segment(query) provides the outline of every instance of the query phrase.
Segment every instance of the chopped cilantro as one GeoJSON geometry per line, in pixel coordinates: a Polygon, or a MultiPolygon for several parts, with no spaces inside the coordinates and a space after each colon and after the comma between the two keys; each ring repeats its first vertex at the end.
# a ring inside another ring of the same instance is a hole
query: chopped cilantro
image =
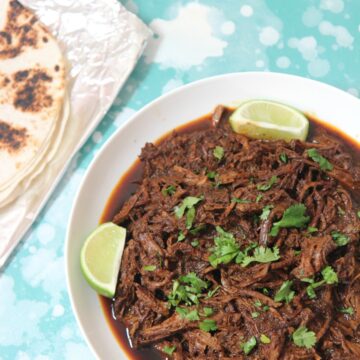
{"type": "Polygon", "coordinates": [[[269,310],[271,308],[267,305],[264,305],[262,309],[264,312],[269,310]]]}
{"type": "Polygon", "coordinates": [[[256,338],[253,335],[248,341],[242,344],[241,343],[241,347],[243,351],[247,356],[257,344],[256,338]]]}
{"type": "Polygon", "coordinates": [[[263,294],[268,295],[269,295],[269,290],[267,288],[263,288],[262,290],[263,294]]]}
{"type": "Polygon", "coordinates": [[[287,208],[284,213],[281,220],[273,224],[273,226],[270,232],[270,236],[277,236],[279,232],[280,228],[289,228],[291,227],[300,228],[304,226],[309,222],[310,218],[309,216],[305,216],[306,208],[304,204],[296,204],[287,208]]]}
{"type": "Polygon", "coordinates": [[[302,326],[301,325],[298,329],[293,332],[292,337],[294,344],[299,347],[304,347],[308,349],[312,348],[315,345],[316,341],[316,336],[314,332],[313,331],[309,331],[306,327],[302,326]]]}
{"type": "Polygon", "coordinates": [[[191,243],[191,244],[193,247],[197,247],[199,244],[199,240],[198,239],[194,239],[191,243]]]}
{"type": "Polygon", "coordinates": [[[252,318],[257,318],[260,314],[261,313],[254,311],[256,312],[252,312],[251,314],[252,318]]]}
{"type": "Polygon", "coordinates": [[[206,224],[200,224],[200,225],[194,228],[189,231],[192,235],[197,235],[198,233],[206,228],[206,224]]]}
{"type": "Polygon", "coordinates": [[[308,156],[314,161],[320,165],[321,170],[329,170],[329,171],[333,170],[333,166],[325,157],[321,156],[315,148],[311,148],[313,149],[308,149],[307,152],[308,156]]]}
{"type": "Polygon", "coordinates": [[[213,290],[210,290],[205,298],[206,299],[208,299],[212,297],[217,293],[220,288],[220,286],[215,287],[213,290]]]}
{"type": "Polygon", "coordinates": [[[177,307],[176,306],[176,311],[180,316],[182,319],[186,319],[190,321],[196,321],[200,320],[200,318],[197,310],[191,310],[191,311],[185,308],[177,307]]]}
{"type": "Polygon", "coordinates": [[[236,203],[251,203],[251,201],[246,199],[242,199],[236,198],[235,197],[231,199],[231,202],[236,203]]]}
{"type": "Polygon", "coordinates": [[[199,328],[202,330],[208,332],[217,330],[217,325],[215,321],[215,320],[210,319],[206,319],[201,322],[200,321],[199,328]]]}
{"type": "Polygon", "coordinates": [[[308,233],[313,233],[318,231],[318,228],[317,227],[313,227],[309,226],[307,229],[308,233]]]}
{"type": "Polygon", "coordinates": [[[360,218],[360,211],[357,211],[357,217],[360,218]]]}
{"type": "Polygon", "coordinates": [[[172,185],[169,186],[165,189],[162,190],[162,194],[165,196],[169,195],[173,195],[175,193],[176,189],[176,187],[172,185]]]}
{"type": "Polygon", "coordinates": [[[263,197],[263,196],[264,195],[260,194],[256,197],[256,201],[257,203],[260,202],[263,197]]]}
{"type": "Polygon", "coordinates": [[[212,266],[215,267],[220,264],[226,264],[230,262],[237,256],[240,251],[240,246],[236,241],[233,234],[225,231],[221,227],[217,226],[216,228],[218,235],[214,239],[215,247],[211,249],[212,253],[209,257],[209,261],[212,266]]]}
{"type": "Polygon", "coordinates": [[[203,290],[207,289],[208,283],[199,278],[193,271],[184,276],[179,277],[178,279],[173,281],[173,288],[171,292],[168,296],[168,300],[171,305],[175,307],[182,302],[189,306],[195,304],[199,304],[199,298],[202,294],[203,290]]]}
{"type": "Polygon", "coordinates": [[[297,256],[301,254],[302,252],[302,250],[294,250],[295,257],[296,256],[297,256]]]}
{"type": "Polygon", "coordinates": [[[340,308],[339,310],[340,312],[345,314],[352,315],[354,314],[354,311],[352,307],[347,307],[349,308],[340,308]]]}
{"type": "Polygon", "coordinates": [[[291,287],[293,284],[293,282],[291,281],[284,281],[280,288],[275,295],[274,299],[276,302],[285,301],[286,303],[290,303],[294,297],[295,293],[296,292],[292,290],[291,287]]]}
{"type": "Polygon", "coordinates": [[[212,308],[208,307],[204,307],[203,310],[203,315],[207,317],[212,315],[214,312],[212,308]]]}
{"type": "Polygon", "coordinates": [[[172,355],[175,350],[176,350],[176,346],[167,346],[167,345],[163,347],[162,350],[165,353],[169,355],[172,355]]]}
{"type": "Polygon", "coordinates": [[[199,198],[191,196],[189,196],[185,198],[180,206],[175,207],[175,215],[178,219],[182,218],[182,217],[187,209],[189,209],[193,207],[201,201],[203,200],[203,197],[199,197],[199,198]]]}
{"type": "Polygon", "coordinates": [[[184,240],[185,239],[185,235],[181,230],[178,235],[177,241],[180,242],[184,240]]]}
{"type": "Polygon", "coordinates": [[[152,271],[156,270],[156,266],[154,265],[145,265],[147,266],[143,266],[143,270],[146,271],[152,272],[152,271]]]}
{"type": "Polygon", "coordinates": [[[325,284],[331,285],[337,283],[338,281],[338,277],[336,273],[331,266],[326,266],[321,272],[323,279],[317,282],[312,278],[306,278],[300,279],[304,282],[311,284],[307,286],[306,290],[308,295],[310,299],[312,299],[316,298],[316,296],[315,289],[325,284]]]}
{"type": "Polygon", "coordinates": [[[273,207],[273,205],[268,205],[264,207],[261,216],[260,214],[260,219],[264,221],[267,220],[270,214],[271,210],[273,207]]]}
{"type": "Polygon", "coordinates": [[[288,161],[288,157],[286,153],[281,153],[279,157],[280,159],[283,163],[287,163],[288,161]]]}
{"type": "Polygon", "coordinates": [[[257,189],[261,191],[265,191],[269,190],[272,186],[278,182],[278,177],[276,176],[272,176],[268,182],[269,183],[263,184],[259,184],[257,185],[257,189]]]}
{"type": "Polygon", "coordinates": [[[271,343],[271,339],[267,336],[265,334],[261,334],[260,337],[260,342],[264,344],[268,344],[271,343]]]}
{"type": "Polygon", "coordinates": [[[254,303],[255,307],[259,308],[263,306],[262,305],[261,301],[257,299],[254,303]]]}
{"type": "Polygon", "coordinates": [[[208,179],[212,180],[216,178],[218,174],[216,173],[218,172],[212,171],[209,172],[205,175],[209,178],[208,179]]]}
{"type": "Polygon", "coordinates": [[[336,231],[332,231],[331,234],[332,237],[335,243],[339,246],[345,246],[350,240],[348,236],[340,232],[336,231]]]}
{"type": "Polygon", "coordinates": [[[219,146],[216,146],[214,150],[213,149],[213,154],[216,159],[220,161],[223,157],[224,155],[224,151],[223,147],[219,146]]]}
{"type": "Polygon", "coordinates": [[[196,213],[195,212],[195,207],[190,207],[186,213],[186,222],[185,220],[186,227],[187,229],[191,229],[193,222],[195,218],[196,213]]]}
{"type": "Polygon", "coordinates": [[[260,247],[255,248],[254,252],[252,256],[245,256],[243,260],[241,265],[244,267],[248,266],[250,263],[254,262],[267,263],[279,260],[280,259],[279,250],[276,246],[273,249],[260,246],[260,247]]]}

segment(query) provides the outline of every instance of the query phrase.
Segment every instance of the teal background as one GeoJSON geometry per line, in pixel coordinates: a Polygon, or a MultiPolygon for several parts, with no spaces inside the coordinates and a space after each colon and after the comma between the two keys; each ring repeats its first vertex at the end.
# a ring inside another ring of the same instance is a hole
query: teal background
{"type": "Polygon", "coordinates": [[[307,1],[261,0],[234,1],[228,0],[177,1],[159,0],[155,1],[134,0],[124,1],[124,5],[151,26],[156,34],[110,110],[94,133],[72,161],[68,170],[47,205],[0,274],[0,360],[93,359],[91,354],[80,333],[71,309],[65,282],[63,251],[65,232],[72,203],[85,171],[95,154],[111,134],[137,110],[162,94],[180,85],[213,75],[237,71],[273,71],[290,73],[316,79],[334,85],[356,96],[360,94],[360,0],[311,0],[307,1]]]}

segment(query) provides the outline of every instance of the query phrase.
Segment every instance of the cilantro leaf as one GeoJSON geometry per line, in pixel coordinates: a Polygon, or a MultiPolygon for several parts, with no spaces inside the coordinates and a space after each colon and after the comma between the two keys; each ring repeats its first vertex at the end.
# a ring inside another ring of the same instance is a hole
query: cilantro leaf
{"type": "Polygon", "coordinates": [[[205,175],[209,178],[208,179],[212,180],[216,178],[218,175],[218,173],[214,171],[211,171],[209,172],[205,175]]]}
{"type": "Polygon", "coordinates": [[[187,229],[191,229],[193,222],[195,218],[195,207],[190,207],[192,208],[189,208],[186,214],[186,219],[185,224],[187,229]]]}
{"type": "Polygon", "coordinates": [[[260,246],[260,247],[255,248],[254,252],[252,256],[246,256],[243,260],[241,265],[244,267],[248,266],[250,263],[254,262],[267,263],[279,260],[280,259],[279,250],[276,246],[273,249],[260,246]]]}
{"type": "Polygon", "coordinates": [[[180,242],[184,240],[185,239],[185,235],[181,230],[178,235],[177,241],[180,242]]]}
{"type": "Polygon", "coordinates": [[[255,337],[253,335],[248,341],[242,344],[241,343],[241,347],[245,354],[248,355],[257,344],[257,341],[255,337]]]}
{"type": "Polygon", "coordinates": [[[304,226],[309,222],[310,218],[309,216],[305,216],[306,208],[304,204],[296,204],[287,208],[284,213],[280,221],[274,223],[270,233],[271,236],[277,236],[279,232],[280,228],[289,228],[291,227],[300,228],[304,226]]]}
{"type": "Polygon", "coordinates": [[[360,218],[360,211],[357,211],[357,217],[360,218]]]}
{"type": "Polygon", "coordinates": [[[317,227],[313,227],[309,226],[307,229],[308,233],[313,233],[318,231],[318,228],[317,227]]]}
{"type": "Polygon", "coordinates": [[[256,198],[256,203],[260,202],[263,197],[262,193],[261,195],[260,193],[256,198]]]}
{"type": "Polygon", "coordinates": [[[331,234],[332,237],[335,243],[339,246],[345,246],[350,240],[348,236],[340,232],[336,231],[332,231],[331,234]]]}
{"type": "Polygon", "coordinates": [[[271,210],[273,207],[273,205],[268,205],[264,207],[261,216],[260,214],[260,219],[264,221],[267,220],[270,214],[271,210]]]}
{"type": "Polygon", "coordinates": [[[167,346],[167,345],[163,347],[162,350],[165,353],[169,355],[172,355],[175,350],[176,350],[176,346],[167,346]]]}
{"type": "Polygon", "coordinates": [[[246,199],[242,199],[236,198],[235,197],[231,199],[231,202],[238,203],[251,203],[251,201],[246,199]]]}
{"type": "Polygon", "coordinates": [[[252,318],[256,318],[261,315],[260,314],[260,313],[256,311],[251,313],[252,318]]]}
{"type": "Polygon", "coordinates": [[[309,331],[306,327],[302,326],[300,326],[297,330],[293,332],[292,337],[294,344],[299,347],[304,347],[308,349],[312,348],[315,345],[316,341],[316,336],[314,332],[313,331],[309,331]]]}
{"type": "Polygon", "coordinates": [[[257,185],[257,189],[261,191],[265,191],[269,190],[272,186],[278,182],[278,177],[276,176],[272,176],[269,181],[268,183],[264,184],[259,184],[257,185]]]}
{"type": "Polygon", "coordinates": [[[199,197],[199,198],[191,196],[189,196],[185,198],[180,206],[175,207],[175,215],[179,220],[184,214],[185,210],[189,209],[193,207],[201,201],[203,200],[203,197],[199,197]]]}
{"type": "Polygon", "coordinates": [[[340,308],[339,310],[340,312],[345,314],[352,315],[354,314],[354,311],[352,307],[347,307],[349,308],[340,308]]]}
{"type": "Polygon", "coordinates": [[[186,319],[190,321],[196,321],[200,320],[200,318],[197,310],[196,309],[192,310],[191,311],[185,308],[177,307],[176,306],[176,311],[180,316],[182,319],[186,319]]]}
{"type": "Polygon", "coordinates": [[[291,286],[293,285],[293,281],[284,281],[280,288],[275,295],[274,299],[276,302],[285,301],[286,303],[290,303],[294,297],[295,293],[295,291],[291,290],[291,286]]]}
{"type": "Polygon", "coordinates": [[[326,266],[321,272],[321,273],[326,284],[333,284],[338,283],[338,277],[336,273],[332,267],[330,266],[326,266]]]}
{"type": "Polygon", "coordinates": [[[283,163],[287,163],[288,161],[288,157],[286,153],[281,153],[279,157],[280,159],[283,163]]]}
{"type": "Polygon", "coordinates": [[[173,195],[175,193],[176,189],[176,187],[172,185],[169,186],[165,189],[164,189],[161,191],[164,196],[171,195],[173,195]]]}
{"type": "Polygon", "coordinates": [[[213,149],[213,154],[216,159],[220,161],[223,157],[224,155],[224,151],[223,147],[219,146],[216,146],[214,150],[213,149]]]}
{"type": "Polygon", "coordinates": [[[215,321],[215,320],[210,319],[206,319],[201,322],[200,321],[199,328],[202,330],[206,332],[214,331],[217,330],[217,325],[215,321]]]}
{"type": "Polygon", "coordinates": [[[199,240],[198,239],[194,239],[191,243],[191,244],[193,247],[197,247],[199,244],[199,240]]]}
{"type": "Polygon", "coordinates": [[[220,288],[220,286],[215,287],[213,290],[210,290],[205,298],[206,299],[212,298],[215,294],[216,296],[216,294],[220,288]]]}
{"type": "Polygon", "coordinates": [[[261,334],[260,337],[260,342],[264,344],[268,344],[271,343],[271,339],[267,336],[265,334],[261,334]]]}
{"type": "Polygon", "coordinates": [[[208,283],[199,278],[194,272],[192,272],[180,277],[176,280],[173,281],[173,288],[168,297],[169,304],[175,307],[182,302],[189,306],[195,304],[195,305],[199,304],[199,298],[202,294],[203,290],[207,289],[208,283]]]}
{"type": "Polygon", "coordinates": [[[333,165],[324,157],[320,155],[318,151],[314,148],[312,148],[307,150],[307,153],[310,158],[317,163],[318,163],[322,171],[323,170],[329,170],[329,171],[333,170],[333,165]]]}
{"type": "Polygon", "coordinates": [[[209,257],[209,261],[212,266],[215,267],[221,263],[226,264],[232,261],[238,254],[240,250],[240,246],[236,241],[233,234],[229,233],[225,231],[218,225],[216,228],[218,235],[214,239],[215,247],[211,249],[212,253],[209,257]]]}
{"type": "Polygon", "coordinates": [[[337,283],[338,281],[338,277],[336,273],[331,266],[326,266],[321,272],[321,274],[323,278],[321,281],[315,282],[315,280],[311,278],[304,278],[300,280],[307,283],[311,284],[307,286],[306,290],[308,295],[310,299],[312,299],[316,298],[316,296],[315,289],[325,284],[331,285],[337,283]]]}
{"type": "Polygon", "coordinates": [[[214,312],[212,308],[208,307],[204,307],[203,310],[204,317],[205,315],[206,317],[211,316],[214,312]]]}
{"type": "Polygon", "coordinates": [[[145,271],[147,271],[151,272],[155,270],[156,270],[156,266],[154,265],[146,265],[141,268],[145,271]]]}

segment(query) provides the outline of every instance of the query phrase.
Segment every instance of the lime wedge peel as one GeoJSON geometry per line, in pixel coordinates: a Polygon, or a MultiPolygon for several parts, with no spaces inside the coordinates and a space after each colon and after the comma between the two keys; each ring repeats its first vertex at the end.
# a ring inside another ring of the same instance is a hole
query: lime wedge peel
{"type": "Polygon", "coordinates": [[[231,127],[236,133],[243,134],[256,139],[282,140],[289,141],[293,139],[297,139],[305,141],[307,137],[309,128],[309,122],[305,115],[298,110],[287,105],[273,101],[263,100],[249,100],[241,104],[232,114],[229,119],[231,127]]]}
{"type": "Polygon", "coordinates": [[[126,229],[111,223],[104,223],[96,228],[87,238],[82,247],[80,257],[81,270],[86,280],[95,291],[104,296],[111,298],[115,295],[116,285],[126,238],[126,229]]]}

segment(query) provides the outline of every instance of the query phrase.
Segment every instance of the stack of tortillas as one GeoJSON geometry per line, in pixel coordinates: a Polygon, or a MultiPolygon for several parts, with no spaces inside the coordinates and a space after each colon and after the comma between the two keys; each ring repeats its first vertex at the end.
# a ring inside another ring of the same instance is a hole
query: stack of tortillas
{"type": "Polygon", "coordinates": [[[57,42],[50,33],[31,11],[25,8],[17,0],[0,0],[0,7],[0,209],[8,205],[24,193],[36,178],[40,176],[46,167],[61,149],[61,142],[69,115],[69,107],[66,99],[65,62],[57,42]]]}

